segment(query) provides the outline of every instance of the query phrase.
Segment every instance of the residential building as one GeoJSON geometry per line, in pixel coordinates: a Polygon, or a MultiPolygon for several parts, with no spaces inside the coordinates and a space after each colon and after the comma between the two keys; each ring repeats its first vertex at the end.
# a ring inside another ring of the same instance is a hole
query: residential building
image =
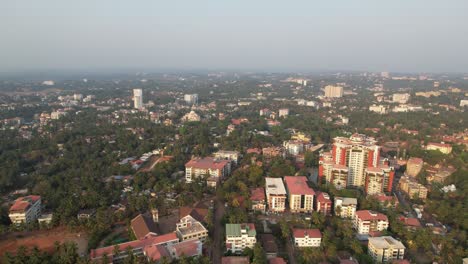
{"type": "Polygon", "coordinates": [[[197,208],[183,207],[179,209],[179,215],[180,219],[178,223],[176,223],[176,231],[177,235],[181,241],[192,240],[196,239],[203,242],[208,235],[208,231],[202,223],[206,222],[206,218],[208,214],[208,209],[202,208],[197,208]]]}
{"type": "Polygon", "coordinates": [[[260,242],[263,249],[267,257],[268,258],[272,258],[277,257],[278,251],[278,246],[276,242],[275,236],[271,234],[263,234],[261,235],[260,236],[260,242]]]}
{"type": "Polygon", "coordinates": [[[283,142],[283,145],[287,153],[291,155],[298,155],[304,152],[305,147],[309,145],[304,144],[304,142],[297,140],[289,140],[283,142]]]}
{"type": "Polygon", "coordinates": [[[389,222],[387,216],[381,213],[376,212],[368,210],[359,210],[361,211],[356,211],[354,220],[353,225],[359,235],[366,235],[371,233],[378,232],[388,229],[389,222]]]}
{"type": "MultiPolygon", "coordinates": [[[[380,151],[381,147],[377,145],[376,139],[360,134],[353,134],[350,138],[336,137],[333,144],[331,155],[321,155],[319,163],[319,182],[325,181],[326,183],[335,185],[336,189],[342,189],[348,187],[355,187],[366,188],[368,174],[365,169],[381,167],[380,160],[380,151]]],[[[386,191],[391,191],[393,180],[393,168],[386,168],[385,166],[382,181],[382,188],[386,191]]]]}
{"type": "Polygon", "coordinates": [[[188,258],[193,257],[197,257],[202,255],[202,242],[199,240],[190,240],[186,241],[183,241],[179,243],[167,245],[167,249],[172,259],[178,259],[182,257],[186,257],[188,258]]]}
{"type": "Polygon", "coordinates": [[[381,194],[385,192],[391,192],[393,183],[394,176],[394,172],[393,168],[385,165],[380,165],[377,167],[369,167],[365,169],[365,177],[366,181],[365,186],[365,191],[367,195],[381,194]]]}
{"type": "Polygon", "coordinates": [[[262,155],[267,158],[282,156],[282,149],[278,147],[267,147],[262,149],[262,155]]]}
{"type": "Polygon", "coordinates": [[[426,149],[427,150],[438,150],[444,154],[450,154],[452,151],[452,146],[449,144],[441,143],[437,143],[431,142],[427,144],[426,149]]]}
{"type": "Polygon", "coordinates": [[[355,218],[355,214],[357,207],[357,200],[356,198],[342,197],[335,197],[334,203],[334,207],[335,215],[345,218],[353,219],[355,218]]]}
{"type": "Polygon", "coordinates": [[[408,159],[406,166],[406,172],[405,172],[408,176],[415,177],[421,172],[424,163],[423,160],[421,158],[413,157],[412,157],[408,159]]]}
{"type": "Polygon", "coordinates": [[[405,104],[409,101],[410,97],[410,94],[408,93],[397,93],[392,95],[392,102],[401,104],[405,104]]]}
{"type": "Polygon", "coordinates": [[[315,210],[320,213],[324,215],[331,215],[332,207],[332,202],[330,198],[328,193],[322,192],[317,192],[317,196],[316,201],[315,210]]]}
{"type": "Polygon", "coordinates": [[[37,220],[40,225],[47,225],[51,223],[53,218],[53,214],[51,213],[44,213],[40,215],[37,220]]]}
{"type": "Polygon", "coordinates": [[[267,202],[268,206],[268,210],[271,212],[283,212],[285,211],[286,203],[286,199],[287,195],[285,187],[281,178],[276,178],[266,177],[265,180],[266,181],[266,185],[265,189],[267,202]]]}
{"type": "Polygon", "coordinates": [[[258,211],[264,213],[266,212],[266,204],[265,193],[265,189],[260,187],[261,188],[258,188],[251,190],[251,194],[250,199],[252,203],[252,210],[254,211],[258,211]]]}
{"type": "Polygon", "coordinates": [[[183,116],[181,119],[182,122],[196,122],[201,121],[201,117],[194,111],[193,110],[183,116]]]}
{"type": "Polygon", "coordinates": [[[287,117],[289,114],[289,109],[287,108],[281,108],[283,109],[279,109],[278,115],[280,118],[283,117],[287,117]]]}
{"type": "Polygon", "coordinates": [[[294,241],[294,245],[297,247],[320,247],[321,243],[322,235],[319,229],[293,229],[292,233],[294,241]]]}
{"type": "Polygon", "coordinates": [[[155,236],[158,235],[157,232],[157,228],[152,218],[148,216],[140,214],[139,215],[132,219],[131,222],[130,226],[135,236],[138,240],[142,239],[149,235],[155,236]]]}
{"type": "Polygon", "coordinates": [[[407,176],[402,176],[400,179],[399,183],[399,187],[401,191],[405,192],[410,198],[414,198],[425,199],[427,198],[428,189],[426,187],[419,183],[414,179],[407,176]]]}
{"type": "Polygon", "coordinates": [[[142,89],[133,89],[133,94],[134,108],[137,109],[142,109],[143,107],[143,94],[142,89]]]}
{"type": "Polygon", "coordinates": [[[251,223],[245,223],[241,224],[226,224],[226,246],[227,250],[236,253],[242,252],[246,247],[253,249],[256,242],[257,242],[256,237],[256,232],[255,225],[251,223]]]}
{"type": "Polygon", "coordinates": [[[388,112],[388,110],[386,106],[382,105],[374,105],[376,104],[369,106],[369,111],[374,112],[381,114],[387,114],[388,112]]]}
{"type": "Polygon", "coordinates": [[[186,172],[185,177],[187,182],[192,182],[195,178],[200,177],[206,176],[211,177],[218,181],[220,179],[227,176],[231,173],[231,163],[227,160],[221,160],[211,157],[207,157],[203,158],[192,158],[189,162],[185,164],[186,172]]]}
{"type": "Polygon", "coordinates": [[[198,103],[198,94],[185,94],[184,96],[184,100],[187,104],[192,105],[197,105],[198,103]]]}
{"type": "Polygon", "coordinates": [[[341,86],[326,85],[324,89],[325,93],[325,97],[334,98],[339,98],[343,96],[343,87],[341,86]]]}
{"type": "Polygon", "coordinates": [[[9,217],[12,223],[17,224],[25,223],[25,224],[36,221],[39,216],[40,216],[41,212],[41,196],[33,195],[26,196],[17,198],[9,210],[9,217]]]}
{"type": "Polygon", "coordinates": [[[304,176],[285,176],[284,181],[286,189],[288,195],[289,205],[291,212],[296,213],[311,213],[313,210],[315,192],[307,183],[307,178],[304,176]]]}
{"type": "Polygon", "coordinates": [[[217,152],[216,152],[213,154],[216,159],[222,159],[229,160],[235,165],[237,165],[239,160],[240,155],[238,151],[233,151],[221,150],[217,152]]]}
{"type": "Polygon", "coordinates": [[[370,237],[368,244],[368,253],[372,258],[375,263],[390,263],[395,260],[403,260],[405,252],[405,246],[401,242],[390,236],[383,236],[381,237],[370,237]]]}

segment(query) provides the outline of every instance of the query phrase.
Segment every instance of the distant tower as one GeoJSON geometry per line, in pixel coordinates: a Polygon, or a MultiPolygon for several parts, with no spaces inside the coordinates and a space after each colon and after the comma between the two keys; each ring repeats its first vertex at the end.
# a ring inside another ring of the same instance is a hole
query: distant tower
{"type": "Polygon", "coordinates": [[[156,223],[159,221],[159,216],[158,209],[152,209],[151,211],[153,222],[156,223]]]}
{"type": "Polygon", "coordinates": [[[142,89],[133,89],[133,94],[134,108],[137,109],[142,109],[143,107],[143,94],[142,89]]]}

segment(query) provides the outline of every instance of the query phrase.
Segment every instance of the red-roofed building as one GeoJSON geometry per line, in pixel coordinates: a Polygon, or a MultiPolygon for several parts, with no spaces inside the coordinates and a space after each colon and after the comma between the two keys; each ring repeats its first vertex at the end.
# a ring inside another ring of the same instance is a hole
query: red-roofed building
{"type": "Polygon", "coordinates": [[[318,192],[317,195],[316,201],[316,205],[315,207],[316,211],[324,215],[331,215],[332,207],[333,207],[332,202],[330,198],[328,193],[322,192],[318,192]]]}
{"type": "Polygon", "coordinates": [[[320,247],[322,235],[319,229],[293,229],[293,233],[294,243],[296,247],[320,247]]]}
{"type": "Polygon", "coordinates": [[[106,255],[110,262],[111,263],[117,262],[127,257],[127,249],[131,249],[134,255],[137,256],[150,255],[153,260],[158,257],[169,255],[160,248],[155,246],[165,246],[178,243],[179,241],[175,233],[169,233],[164,235],[154,236],[150,235],[140,240],[136,240],[119,244],[101,248],[91,250],[90,257],[92,261],[96,261],[102,259],[106,255]],[[116,249],[119,249],[117,254],[116,249]],[[145,252],[146,249],[149,252],[145,252]]]}
{"type": "Polygon", "coordinates": [[[262,152],[261,149],[257,148],[250,148],[246,150],[246,153],[249,154],[254,154],[261,155],[262,152]]]}
{"type": "Polygon", "coordinates": [[[356,229],[358,234],[363,235],[370,234],[368,233],[382,231],[387,229],[389,224],[387,216],[381,213],[376,212],[368,210],[361,210],[356,212],[355,217],[353,223],[354,228],[356,229]]]}
{"type": "Polygon", "coordinates": [[[286,190],[288,195],[289,203],[289,207],[292,213],[296,213],[301,212],[305,213],[309,213],[313,211],[314,198],[315,194],[314,190],[308,186],[307,182],[307,178],[304,176],[285,176],[284,179],[286,190]]]}
{"type": "Polygon", "coordinates": [[[252,210],[257,211],[259,211],[263,213],[266,211],[266,199],[265,192],[264,188],[259,187],[261,188],[256,188],[251,190],[251,194],[250,199],[252,203],[252,210]]]}
{"type": "Polygon", "coordinates": [[[183,256],[188,257],[192,257],[201,256],[202,254],[202,242],[199,240],[188,240],[176,244],[168,245],[167,248],[169,252],[173,258],[178,259],[183,256]]]}
{"type": "Polygon", "coordinates": [[[231,162],[228,160],[219,160],[212,157],[206,157],[204,158],[194,158],[185,164],[186,172],[185,177],[186,175],[186,182],[192,182],[193,178],[202,177],[208,175],[210,178],[215,179],[214,184],[221,178],[228,176],[231,172],[231,162]]]}
{"type": "Polygon", "coordinates": [[[401,215],[399,219],[407,229],[414,230],[420,228],[421,228],[421,224],[417,218],[409,218],[402,216],[401,215]]]}
{"type": "Polygon", "coordinates": [[[227,257],[222,257],[221,262],[221,264],[250,264],[250,260],[248,256],[225,256],[227,257]]]}
{"type": "Polygon", "coordinates": [[[41,212],[41,197],[36,195],[30,195],[28,196],[20,197],[15,200],[14,204],[10,207],[9,212],[9,217],[12,223],[17,224],[25,223],[29,223],[34,221],[40,216],[41,212]]]}
{"type": "Polygon", "coordinates": [[[396,207],[399,203],[397,198],[394,196],[380,195],[376,195],[375,197],[380,204],[381,205],[384,207],[389,208],[396,208],[396,207]]]}

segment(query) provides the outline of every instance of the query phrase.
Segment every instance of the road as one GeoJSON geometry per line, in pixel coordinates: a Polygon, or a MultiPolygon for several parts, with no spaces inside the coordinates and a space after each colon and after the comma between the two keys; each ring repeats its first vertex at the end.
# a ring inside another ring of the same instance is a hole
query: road
{"type": "Polygon", "coordinates": [[[218,196],[215,198],[214,207],[214,219],[213,223],[214,227],[213,236],[212,258],[212,263],[217,264],[221,263],[222,252],[223,236],[224,238],[223,232],[222,219],[224,215],[225,211],[225,207],[223,201],[218,196]]]}
{"type": "Polygon", "coordinates": [[[286,249],[288,253],[289,263],[292,264],[296,264],[294,253],[294,246],[292,240],[289,238],[286,243],[286,249]]]}

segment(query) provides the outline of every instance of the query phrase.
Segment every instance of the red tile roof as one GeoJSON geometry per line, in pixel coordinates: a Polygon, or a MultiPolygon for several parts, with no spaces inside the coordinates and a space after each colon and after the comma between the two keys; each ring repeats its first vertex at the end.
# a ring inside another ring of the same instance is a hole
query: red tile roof
{"type": "Polygon", "coordinates": [[[359,210],[361,211],[356,211],[356,217],[364,221],[370,221],[374,220],[383,221],[388,221],[388,220],[387,216],[381,213],[376,212],[368,210],[359,210]]]}
{"type": "Polygon", "coordinates": [[[187,163],[186,162],[185,167],[191,167],[203,169],[222,169],[231,161],[227,160],[218,160],[212,157],[207,157],[203,158],[194,158],[187,163]]]}
{"type": "Polygon", "coordinates": [[[209,209],[196,207],[195,208],[189,207],[181,207],[179,210],[179,218],[181,219],[184,217],[188,215],[190,215],[196,220],[200,222],[206,222],[206,218],[208,214],[209,209]]]}
{"type": "Polygon", "coordinates": [[[322,192],[318,192],[317,197],[317,201],[321,203],[332,203],[332,202],[328,194],[329,193],[322,192]]]}
{"type": "Polygon", "coordinates": [[[245,256],[231,256],[227,257],[222,257],[221,262],[223,264],[250,264],[250,262],[249,257],[245,256]]]}
{"type": "Polygon", "coordinates": [[[183,256],[190,257],[199,255],[199,249],[198,251],[200,241],[198,240],[188,240],[190,241],[185,241],[180,243],[173,246],[176,256],[180,257],[183,256]]]}
{"type": "Polygon", "coordinates": [[[411,159],[410,157],[407,163],[417,164],[421,164],[422,166],[423,162],[423,159],[415,157],[411,157],[411,159]]]}
{"type": "Polygon", "coordinates": [[[405,226],[417,227],[421,227],[421,225],[418,219],[416,218],[407,218],[402,216],[401,218],[400,216],[400,221],[402,221],[405,226]]]}
{"type": "Polygon", "coordinates": [[[137,239],[141,239],[148,235],[148,234],[152,233],[157,236],[157,229],[155,224],[152,219],[152,218],[140,214],[131,220],[131,228],[135,235],[137,239]]]}
{"type": "MultiPolygon", "coordinates": [[[[178,241],[177,234],[175,232],[157,236],[148,236],[144,239],[127,242],[116,245],[120,251],[124,251],[128,248],[143,248],[152,245],[158,245],[167,243],[171,241],[178,241]]],[[[106,253],[107,257],[113,255],[115,245],[110,246],[91,250],[90,257],[93,259],[103,257],[106,253]]]]}
{"type": "Polygon", "coordinates": [[[10,208],[10,212],[22,212],[27,211],[27,209],[39,200],[41,199],[41,197],[36,195],[30,195],[28,196],[20,197],[16,199],[14,203],[10,208]]]}
{"type": "Polygon", "coordinates": [[[261,188],[256,188],[252,190],[251,189],[251,193],[250,200],[255,201],[264,201],[265,199],[265,192],[264,188],[263,188],[259,187],[261,188]]]}
{"type": "Polygon", "coordinates": [[[315,193],[313,189],[308,186],[307,182],[307,178],[304,176],[285,176],[284,179],[285,184],[289,194],[300,195],[315,195],[315,193]]]}
{"type": "Polygon", "coordinates": [[[150,246],[145,246],[143,250],[145,254],[150,260],[154,261],[158,261],[164,257],[170,258],[170,254],[166,248],[167,247],[165,247],[161,245],[148,245],[150,246]]]}
{"type": "Polygon", "coordinates": [[[322,237],[321,233],[319,229],[293,229],[293,236],[296,238],[303,238],[307,236],[311,238],[320,238],[322,237]]]}

